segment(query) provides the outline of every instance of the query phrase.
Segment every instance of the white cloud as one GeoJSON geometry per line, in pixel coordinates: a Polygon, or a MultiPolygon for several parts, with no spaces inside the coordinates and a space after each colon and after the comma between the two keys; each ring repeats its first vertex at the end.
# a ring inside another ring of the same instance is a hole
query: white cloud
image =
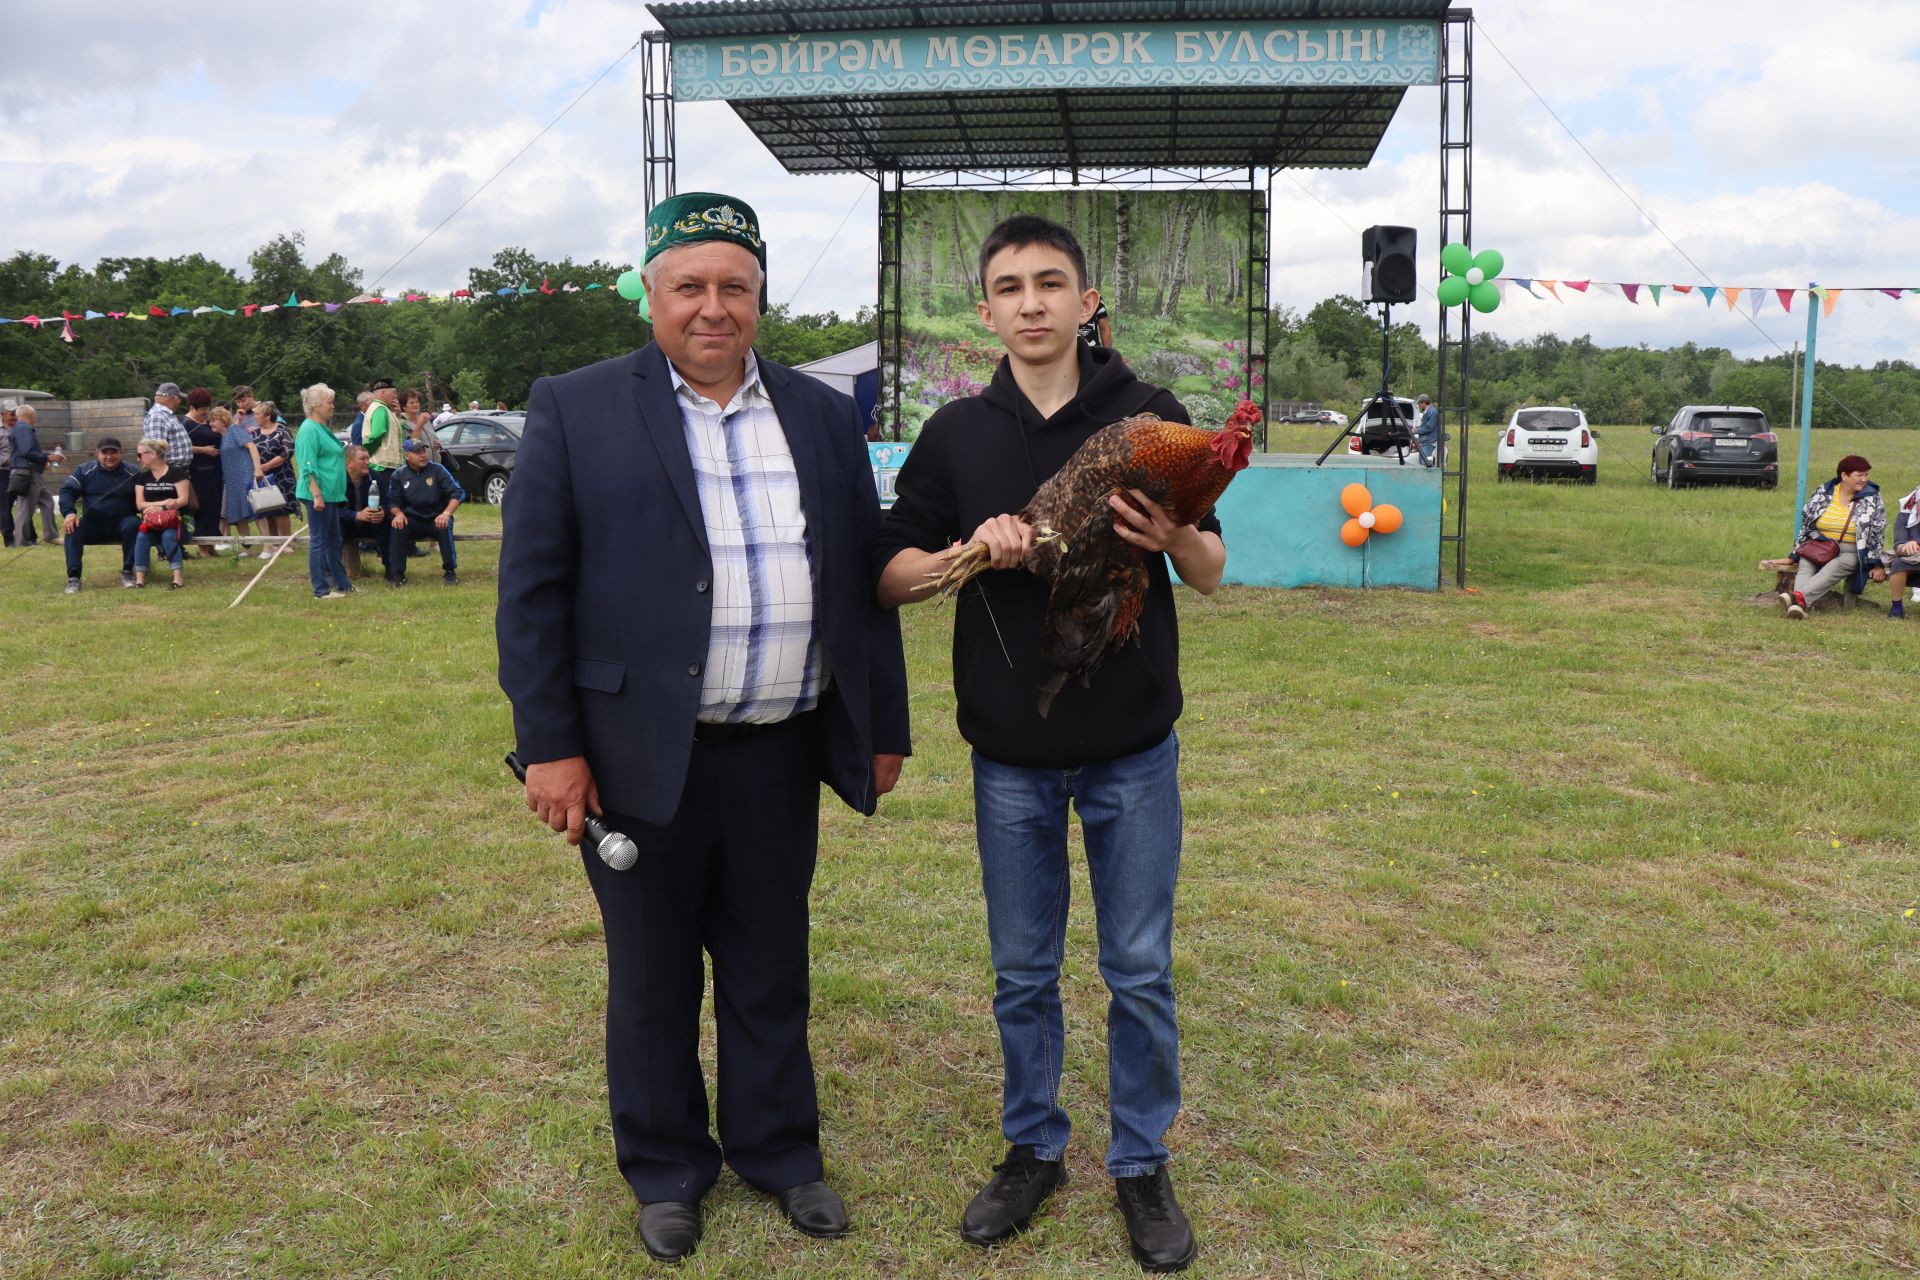
{"type": "MultiPolygon", "coordinates": [[[[25,247],[84,262],[105,255],[204,253],[236,267],[272,235],[302,229],[313,257],[337,251],[375,277],[529,141],[651,22],[631,0],[564,0],[529,10],[528,0],[426,0],[412,5],[341,0],[327,6],[101,1],[81,6],[10,5],[0,17],[0,42],[14,52],[0,109],[0,183],[8,193],[5,253],[25,247]]],[[[1475,241],[1504,250],[1514,273],[1687,283],[1706,275],[1733,284],[1920,284],[1914,217],[1920,190],[1904,135],[1906,105],[1920,95],[1920,6],[1832,0],[1812,11],[1793,0],[1620,0],[1599,9],[1584,0],[1534,0],[1481,7],[1476,66],[1475,241]],[[1698,271],[1639,214],[1496,54],[1493,41],[1699,266],[1698,271]]],[[[549,257],[633,259],[643,224],[640,76],[637,52],[386,282],[446,290],[509,244],[549,257]]],[[[769,227],[772,299],[845,314],[874,301],[876,252],[873,184],[862,176],[789,176],[727,107],[699,103],[678,112],[679,188],[734,191],[754,204],[769,227]]],[[[1422,230],[1424,279],[1436,275],[1436,90],[1411,91],[1371,170],[1281,175],[1275,185],[1274,298],[1300,308],[1358,284],[1358,227],[1407,222],[1422,230]]],[[[1599,296],[1564,305],[1517,300],[1477,326],[1517,338],[1548,328],[1605,342],[1706,342],[1750,353],[1772,349],[1751,324],[1694,300],[1653,309],[1599,296]]],[[[1822,328],[1822,350],[1853,359],[1910,353],[1918,299],[1869,308],[1847,298],[1822,328]]],[[[1801,315],[1761,321],[1783,344],[1799,336],[1801,315]]],[[[1431,329],[1431,302],[1410,310],[1431,329]]]]}

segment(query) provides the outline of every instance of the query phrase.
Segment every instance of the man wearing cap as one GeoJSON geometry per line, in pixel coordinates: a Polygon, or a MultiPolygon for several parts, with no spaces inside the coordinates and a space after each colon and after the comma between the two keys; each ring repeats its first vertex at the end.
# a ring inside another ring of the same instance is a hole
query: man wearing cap
{"type": "Polygon", "coordinates": [[[404,444],[405,465],[389,477],[385,497],[390,533],[387,580],[395,588],[406,584],[406,562],[415,543],[429,538],[438,542],[441,555],[444,585],[457,585],[455,545],[453,541],[452,516],[467,496],[449,470],[430,460],[428,440],[410,437],[404,444]]]}
{"type": "Polygon", "coordinates": [[[132,588],[135,584],[133,572],[134,549],[141,521],[133,495],[140,473],[123,460],[121,441],[107,436],[96,446],[95,459],[81,465],[67,477],[58,494],[67,569],[66,594],[81,590],[84,545],[120,544],[122,550],[121,587],[132,588]]]}
{"type": "Polygon", "coordinates": [[[699,1202],[726,1162],[746,1183],[775,1197],[796,1230],[825,1238],[848,1230],[846,1208],[824,1180],[814,1075],[808,1045],[808,912],[822,780],[864,815],[895,782],[909,745],[904,662],[896,615],[876,605],[867,561],[880,511],[852,400],[753,353],[766,257],[757,216],[736,198],[698,192],[668,199],[648,214],[644,279],[655,339],[639,351],[534,383],[504,518],[497,625],[501,685],[511,700],[529,807],[576,843],[589,811],[636,841],[639,863],[619,873],[582,854],[603,920],[608,959],[607,1069],[618,1166],[642,1206],[639,1232],[650,1255],[667,1261],[690,1255],[700,1236],[699,1202]],[[704,951],[712,957],[718,1045],[718,1137],[711,1135],[698,1048],[704,951]]]}
{"type": "Polygon", "coordinates": [[[148,411],[142,433],[143,438],[164,440],[167,445],[167,464],[185,469],[189,465],[192,455],[192,441],[186,428],[180,421],[176,411],[184,395],[176,383],[164,382],[156,390],[153,404],[148,411]]]}

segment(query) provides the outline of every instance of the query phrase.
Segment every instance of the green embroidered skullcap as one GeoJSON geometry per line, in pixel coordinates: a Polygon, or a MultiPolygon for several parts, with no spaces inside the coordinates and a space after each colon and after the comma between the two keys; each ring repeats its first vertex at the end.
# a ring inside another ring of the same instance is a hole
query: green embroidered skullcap
{"type": "Polygon", "coordinates": [[[644,262],[649,262],[667,249],[712,239],[738,244],[753,253],[764,271],[766,263],[765,249],[757,216],[747,204],[735,198],[711,192],[694,192],[671,197],[655,205],[647,217],[647,244],[644,262]]]}

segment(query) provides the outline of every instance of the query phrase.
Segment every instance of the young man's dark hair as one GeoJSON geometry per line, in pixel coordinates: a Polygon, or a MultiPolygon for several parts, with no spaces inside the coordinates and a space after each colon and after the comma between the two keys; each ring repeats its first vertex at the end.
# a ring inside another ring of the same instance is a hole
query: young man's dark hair
{"type": "Polygon", "coordinates": [[[1089,272],[1084,252],[1075,235],[1066,227],[1037,215],[1022,214],[1009,217],[993,228],[982,245],[979,257],[979,274],[983,293],[988,289],[987,268],[993,257],[1004,250],[1039,244],[1059,250],[1071,261],[1077,274],[1077,287],[1083,290],[1087,287],[1089,272]]]}

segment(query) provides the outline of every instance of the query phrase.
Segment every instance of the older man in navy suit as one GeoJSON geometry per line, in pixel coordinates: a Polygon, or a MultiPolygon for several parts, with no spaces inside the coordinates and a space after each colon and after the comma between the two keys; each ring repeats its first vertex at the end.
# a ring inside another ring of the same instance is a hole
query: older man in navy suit
{"type": "Polygon", "coordinates": [[[609,966],[606,1053],[616,1158],[641,1207],[639,1233],[652,1256],[671,1261],[692,1253],[700,1233],[698,1203],[726,1161],[746,1183],[773,1196],[796,1229],[823,1238],[847,1230],[846,1208],[824,1180],[814,1076],[808,1046],[808,895],[815,864],[820,781],[865,815],[894,784],[909,746],[904,662],[896,615],[876,606],[868,562],[880,513],[853,401],[752,352],[766,257],[757,217],[742,201],[702,192],[666,200],[649,215],[645,280],[656,340],[639,351],[535,383],[504,519],[497,626],[501,684],[511,700],[529,808],[578,843],[586,813],[599,814],[639,845],[639,863],[622,872],[582,857],[602,914],[609,966]],[[718,1144],[710,1133],[698,1045],[704,949],[713,959],[718,1046],[718,1144]]]}

